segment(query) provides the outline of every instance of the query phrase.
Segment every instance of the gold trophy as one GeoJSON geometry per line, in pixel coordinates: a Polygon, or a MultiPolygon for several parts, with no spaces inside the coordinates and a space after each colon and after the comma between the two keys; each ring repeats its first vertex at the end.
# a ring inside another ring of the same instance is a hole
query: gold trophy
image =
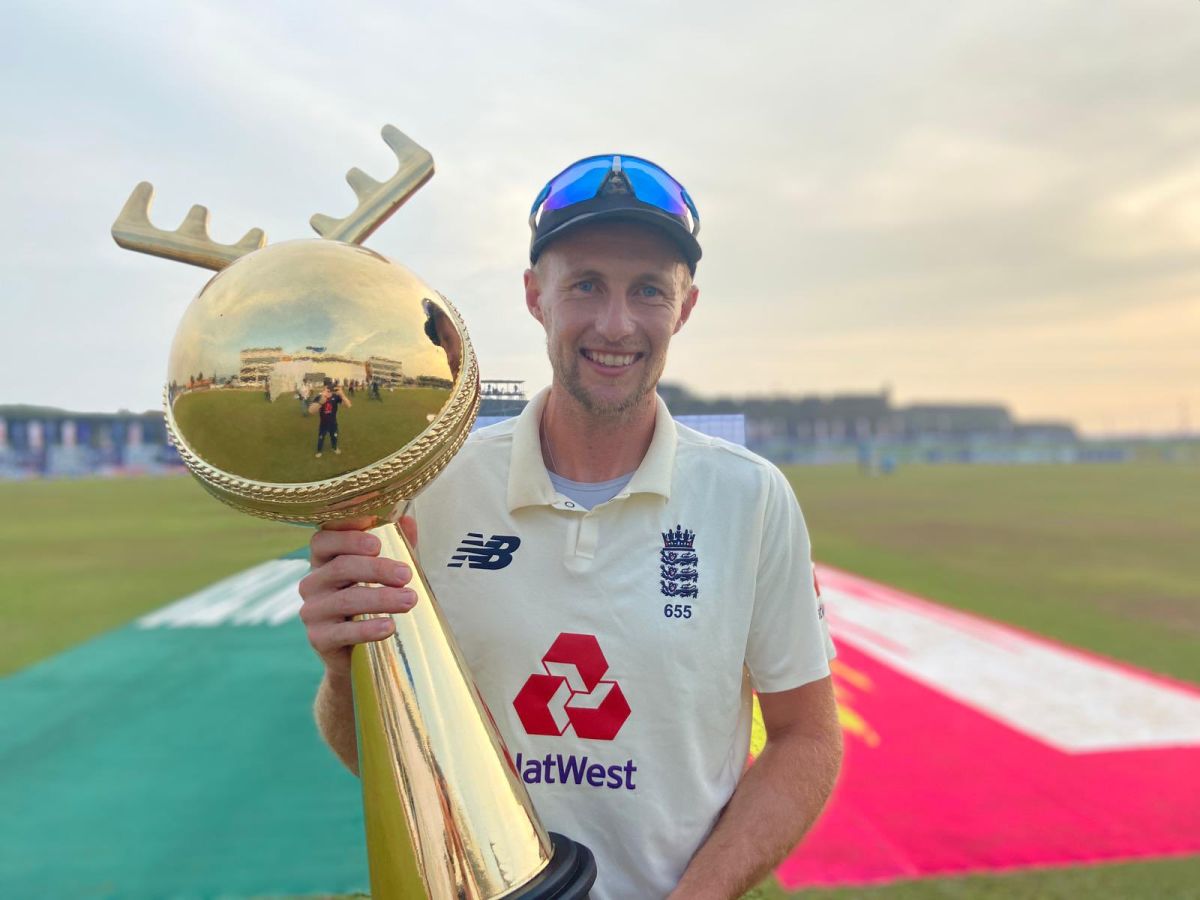
{"type": "Polygon", "coordinates": [[[375,517],[383,555],[410,565],[419,602],[410,613],[394,616],[395,634],[384,641],[354,647],[352,672],[371,889],[375,898],[570,900],[586,897],[596,875],[592,853],[571,839],[545,832],[406,539],[389,520],[398,504],[416,494],[445,467],[470,433],[480,402],[477,363],[463,321],[452,304],[404,267],[360,244],[434,174],[432,156],[392,126],[385,126],[382,137],[400,160],[397,174],[381,183],[354,167],[346,176],[359,201],[356,210],[342,220],[316,214],[310,221],[320,238],[268,245],[261,229],[253,229],[234,245],[218,245],[207,235],[208,209],[193,205],[177,232],[160,231],[148,221],[153,187],[144,181],[135,188],[111,231],[118,245],[217,271],[187,308],[172,345],[165,396],[166,427],[185,464],[211,494],[239,510],[267,519],[308,525],[363,516],[375,517]]]}

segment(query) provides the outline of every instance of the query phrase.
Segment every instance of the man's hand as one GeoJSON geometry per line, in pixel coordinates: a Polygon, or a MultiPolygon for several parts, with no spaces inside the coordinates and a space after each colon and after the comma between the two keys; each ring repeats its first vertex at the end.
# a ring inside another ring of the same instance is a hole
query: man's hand
{"type": "MultiPolygon", "coordinates": [[[[349,678],[351,648],[356,644],[387,639],[394,631],[393,622],[387,618],[352,621],[353,616],[370,613],[406,613],[416,604],[416,595],[407,585],[412,575],[408,565],[392,560],[379,558],[380,540],[363,530],[374,525],[372,518],[331,522],[315,533],[310,542],[311,571],[298,585],[303,602],[299,616],[306,626],[309,642],[322,660],[331,679],[344,680],[349,678]]],[[[411,544],[416,544],[416,523],[406,516],[399,523],[411,544]]]]}
{"type": "Polygon", "coordinates": [[[691,860],[677,888],[669,895],[668,900],[727,900],[738,897],[760,880],[794,848],[818,817],[834,785],[842,757],[842,740],[830,675],[795,689],[758,695],[767,737],[766,745],[755,763],[745,772],[712,832],[691,860]]]}
{"type": "MultiPolygon", "coordinates": [[[[357,644],[386,639],[395,631],[391,618],[374,618],[353,622],[354,615],[369,613],[405,613],[416,603],[416,594],[406,586],[413,575],[407,566],[393,560],[379,558],[380,540],[362,531],[376,524],[372,518],[329,523],[310,540],[311,571],[298,585],[304,602],[299,615],[306,626],[309,642],[322,660],[326,670],[316,698],[314,712],[321,735],[347,767],[357,774],[357,746],[350,676],[351,650],[357,644]]],[[[415,520],[405,517],[398,523],[411,544],[415,546],[417,537],[415,520]]]]}

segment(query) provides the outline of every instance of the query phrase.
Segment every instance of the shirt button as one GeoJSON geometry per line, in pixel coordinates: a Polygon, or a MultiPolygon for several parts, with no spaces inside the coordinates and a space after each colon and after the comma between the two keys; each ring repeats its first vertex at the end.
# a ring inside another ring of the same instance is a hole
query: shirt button
{"type": "Polygon", "coordinates": [[[572,510],[575,506],[574,502],[569,501],[565,501],[564,506],[568,508],[572,508],[572,510]]]}

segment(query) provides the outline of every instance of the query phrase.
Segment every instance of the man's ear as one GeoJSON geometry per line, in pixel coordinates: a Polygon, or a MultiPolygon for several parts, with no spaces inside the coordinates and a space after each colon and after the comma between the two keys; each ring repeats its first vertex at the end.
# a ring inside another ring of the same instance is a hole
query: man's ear
{"type": "Polygon", "coordinates": [[[526,306],[532,316],[544,326],[544,317],[540,302],[541,290],[536,272],[531,268],[525,270],[523,278],[524,282],[526,306]]]}
{"type": "Polygon", "coordinates": [[[689,288],[687,293],[681,306],[680,316],[672,333],[677,334],[682,328],[690,316],[699,296],[699,290],[697,286],[693,284],[689,288]]]}

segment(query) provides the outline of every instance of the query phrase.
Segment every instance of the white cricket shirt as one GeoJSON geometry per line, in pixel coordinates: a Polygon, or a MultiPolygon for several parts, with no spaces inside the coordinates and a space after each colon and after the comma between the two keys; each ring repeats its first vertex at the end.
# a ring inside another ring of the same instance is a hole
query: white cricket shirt
{"type": "Polygon", "coordinates": [[[731,795],[748,759],[752,688],[765,693],[788,690],[827,676],[834,651],[815,593],[807,529],[791,488],[775,466],[742,448],[676,424],[660,398],[652,444],[629,484],[612,499],[587,511],[553,489],[542,459],[538,428],[545,390],[517,418],[478,431],[409,509],[418,521],[420,561],[546,827],[586,844],[596,856],[599,873],[593,900],[650,900],[670,893],[731,795]]]}

